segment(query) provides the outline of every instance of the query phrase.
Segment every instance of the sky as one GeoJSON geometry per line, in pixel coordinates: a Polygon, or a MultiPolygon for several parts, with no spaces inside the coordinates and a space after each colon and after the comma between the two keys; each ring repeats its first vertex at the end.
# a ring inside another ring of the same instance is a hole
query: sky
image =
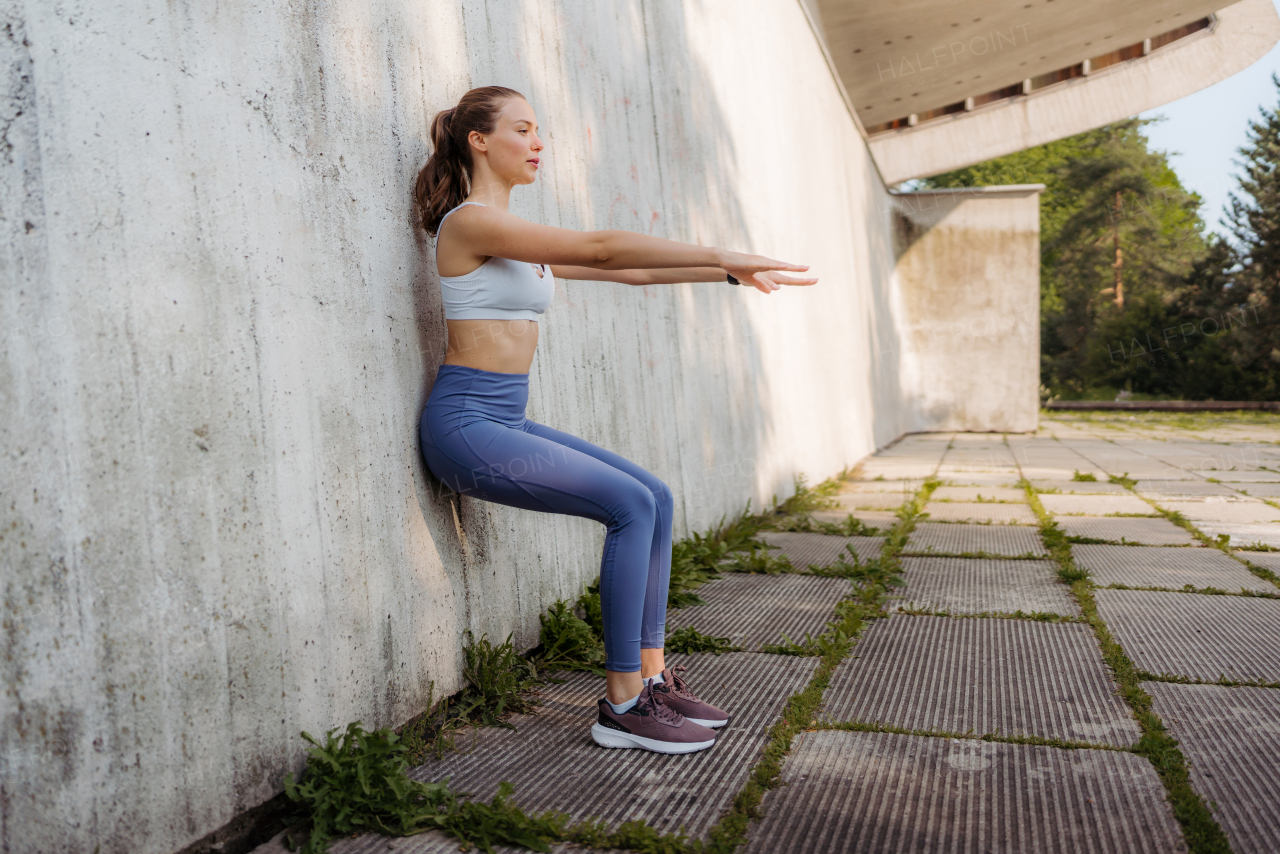
{"type": "Polygon", "coordinates": [[[1250,67],[1221,82],[1160,108],[1141,114],[1144,119],[1164,116],[1165,120],[1144,128],[1153,148],[1171,153],[1170,162],[1185,187],[1197,193],[1205,200],[1200,212],[1209,229],[1225,234],[1227,229],[1219,223],[1230,192],[1236,189],[1238,148],[1246,144],[1249,121],[1259,118],[1261,105],[1274,110],[1280,100],[1280,93],[1270,78],[1273,72],[1280,74],[1280,49],[1279,45],[1250,67]]]}

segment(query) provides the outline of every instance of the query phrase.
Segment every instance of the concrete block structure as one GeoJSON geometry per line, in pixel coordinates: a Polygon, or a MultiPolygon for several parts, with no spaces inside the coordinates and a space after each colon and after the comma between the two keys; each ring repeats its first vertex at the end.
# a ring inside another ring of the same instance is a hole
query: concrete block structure
{"type": "MultiPolygon", "coordinates": [[[[821,480],[912,430],[1033,430],[1037,415],[1038,187],[904,195],[894,184],[1086,129],[1188,93],[1246,66],[1280,37],[1270,3],[1138,2],[1109,30],[1111,4],[1039,4],[998,25],[1027,41],[960,62],[972,85],[938,80],[903,102],[867,100],[872,73],[853,57],[899,62],[898,51],[855,45],[859,32],[937,24],[958,4],[778,0],[621,2],[486,2],[30,3],[3,0],[3,139],[0,167],[0,406],[0,597],[0,848],[9,851],[173,852],[190,845],[275,795],[306,758],[299,730],[320,733],[353,720],[396,726],[460,687],[464,633],[536,644],[539,612],[595,578],[604,529],[587,520],[530,513],[455,496],[426,472],[418,447],[418,418],[445,350],[445,327],[430,247],[408,205],[431,117],[476,84],[508,84],[529,96],[549,141],[541,182],[515,194],[515,214],[578,229],[623,228],[810,263],[822,283],[771,295],[711,284],[646,287],[560,282],[531,372],[530,417],[616,450],[666,479],[677,497],[676,537],[790,492],[795,473],[821,480]],[[1136,40],[1145,50],[1084,74],[1058,74],[1136,40]],[[1022,87],[996,99],[986,83],[1022,87]]],[[[946,28],[918,36],[931,49],[951,36],[946,28]]],[[[955,28],[975,45],[977,21],[955,28]]]]}

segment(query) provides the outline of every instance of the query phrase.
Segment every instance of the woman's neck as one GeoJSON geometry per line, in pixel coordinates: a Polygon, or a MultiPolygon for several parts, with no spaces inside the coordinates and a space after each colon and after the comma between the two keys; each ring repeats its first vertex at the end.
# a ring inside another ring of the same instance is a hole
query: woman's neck
{"type": "Polygon", "coordinates": [[[499,178],[489,168],[486,162],[481,160],[476,163],[476,170],[471,182],[471,192],[465,200],[499,208],[504,211],[508,211],[512,184],[499,178]]]}

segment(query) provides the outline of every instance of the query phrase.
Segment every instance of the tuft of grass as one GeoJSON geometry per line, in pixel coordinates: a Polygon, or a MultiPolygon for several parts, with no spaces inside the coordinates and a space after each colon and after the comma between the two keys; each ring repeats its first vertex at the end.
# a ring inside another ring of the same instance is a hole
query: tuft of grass
{"type": "Polygon", "coordinates": [[[1125,488],[1132,491],[1135,488],[1137,481],[1128,477],[1128,472],[1126,472],[1122,475],[1109,475],[1109,483],[1120,484],[1125,488]]]}
{"type": "Polygon", "coordinates": [[[797,571],[785,554],[770,554],[770,547],[761,543],[759,547],[754,546],[746,550],[736,552],[734,556],[724,567],[727,571],[760,574],[769,574],[792,573],[797,571]]]}
{"type": "Polygon", "coordinates": [[[681,654],[708,653],[718,655],[724,652],[735,651],[741,648],[733,645],[728,637],[713,636],[701,633],[695,627],[688,626],[678,629],[666,636],[665,641],[665,647],[667,651],[681,654]]]}
{"type": "Polygon", "coordinates": [[[1097,482],[1096,476],[1092,473],[1083,473],[1077,470],[1075,470],[1071,479],[1074,482],[1097,482]]]}
{"type": "MultiPolygon", "coordinates": [[[[588,622],[578,617],[563,599],[553,604],[547,612],[539,616],[541,625],[540,632],[541,653],[538,659],[539,667],[546,671],[569,670],[587,671],[604,677],[605,650],[601,637],[588,622]]],[[[595,606],[599,607],[598,590],[595,597],[595,606]]]]}
{"type": "Polygon", "coordinates": [[[495,845],[515,845],[543,852],[550,852],[550,842],[564,838],[567,816],[554,812],[530,817],[509,801],[513,787],[504,781],[490,804],[463,800],[444,783],[421,783],[407,777],[407,748],[389,728],[368,733],[359,722],[352,722],[341,737],[335,737],[336,728],[329,731],[323,744],[305,732],[301,736],[313,745],[300,782],[288,774],[284,780],[286,797],[296,804],[310,828],[301,850],[302,854],[322,854],[334,838],[364,832],[375,832],[390,836],[406,836],[434,829],[444,832],[463,843],[493,854],[495,845]]]}
{"type": "Polygon", "coordinates": [[[504,718],[510,714],[525,712],[535,708],[538,701],[528,693],[537,683],[537,674],[528,662],[515,652],[510,633],[504,643],[494,646],[483,633],[479,641],[474,641],[468,630],[468,643],[464,648],[463,674],[470,686],[458,706],[460,716],[481,726],[515,728],[504,718]]]}

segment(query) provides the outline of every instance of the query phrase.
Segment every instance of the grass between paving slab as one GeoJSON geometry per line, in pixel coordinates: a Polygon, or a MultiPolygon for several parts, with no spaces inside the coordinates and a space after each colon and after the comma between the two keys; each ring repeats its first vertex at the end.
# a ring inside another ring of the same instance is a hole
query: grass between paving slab
{"type": "Polygon", "coordinates": [[[1152,707],[1151,697],[1140,686],[1145,674],[1137,669],[1098,614],[1088,573],[1074,564],[1070,540],[1043,507],[1033,486],[1024,478],[1021,482],[1028,495],[1029,502],[1039,521],[1042,538],[1053,560],[1057,561],[1059,578],[1069,586],[1098,640],[1104,659],[1113,672],[1122,697],[1132,710],[1142,732],[1139,742],[1128,750],[1149,760],[1165,786],[1175,816],[1181,826],[1191,854],[1229,854],[1230,848],[1227,838],[1203,801],[1191,786],[1186,759],[1152,707]]]}
{"type": "Polygon", "coordinates": [[[819,665],[807,686],[789,699],[778,722],[770,729],[762,756],[727,812],[711,830],[705,851],[709,854],[731,854],[745,842],[751,821],[762,817],[761,805],[765,792],[779,785],[782,765],[796,735],[817,726],[816,715],[834,669],[847,656],[866,621],[885,616],[884,605],[889,588],[900,571],[898,558],[930,494],[940,483],[930,478],[898,512],[899,522],[889,529],[881,555],[876,561],[864,566],[862,580],[852,580],[856,589],[838,606],[837,615],[817,642],[823,645],[819,665]]]}

